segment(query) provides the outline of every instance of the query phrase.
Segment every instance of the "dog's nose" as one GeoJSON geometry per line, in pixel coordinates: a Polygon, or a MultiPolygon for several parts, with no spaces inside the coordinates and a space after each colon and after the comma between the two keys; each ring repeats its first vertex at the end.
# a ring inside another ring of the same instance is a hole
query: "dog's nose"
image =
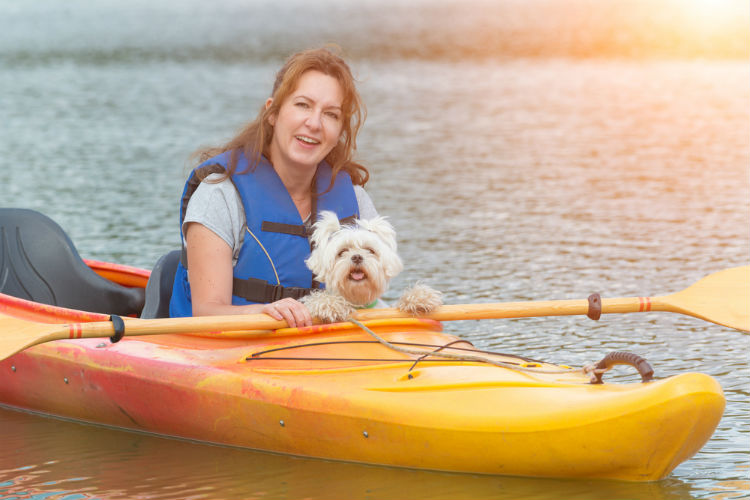
{"type": "Polygon", "coordinates": [[[361,264],[363,260],[363,258],[361,255],[357,254],[351,256],[351,259],[354,264],[361,264]]]}

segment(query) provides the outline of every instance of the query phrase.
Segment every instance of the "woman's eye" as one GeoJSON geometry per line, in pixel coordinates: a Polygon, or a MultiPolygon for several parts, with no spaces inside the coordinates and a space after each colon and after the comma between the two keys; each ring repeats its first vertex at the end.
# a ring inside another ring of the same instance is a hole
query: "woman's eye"
{"type": "Polygon", "coordinates": [[[339,114],[334,112],[327,112],[326,115],[331,118],[337,121],[339,120],[339,114]]]}
{"type": "Polygon", "coordinates": [[[306,109],[309,107],[308,103],[304,102],[305,101],[301,101],[294,104],[296,105],[296,106],[301,108],[306,109]]]}

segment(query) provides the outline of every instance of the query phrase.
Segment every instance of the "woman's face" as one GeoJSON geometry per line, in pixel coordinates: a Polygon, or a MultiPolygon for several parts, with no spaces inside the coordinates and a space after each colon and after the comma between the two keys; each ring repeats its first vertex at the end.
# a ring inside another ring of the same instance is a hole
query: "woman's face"
{"type": "MultiPolygon", "coordinates": [[[[269,122],[274,128],[269,151],[271,161],[275,167],[284,169],[315,168],[338,143],[342,129],[342,111],[343,93],[340,85],[335,78],[311,69],[302,75],[296,88],[282,103],[277,114],[268,117],[269,122]]],[[[268,100],[266,106],[270,105],[272,101],[268,100]]]]}

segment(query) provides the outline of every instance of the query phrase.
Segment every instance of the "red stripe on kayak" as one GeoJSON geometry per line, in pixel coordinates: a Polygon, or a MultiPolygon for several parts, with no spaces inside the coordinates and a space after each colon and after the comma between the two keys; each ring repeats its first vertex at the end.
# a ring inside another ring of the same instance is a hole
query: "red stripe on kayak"
{"type": "Polygon", "coordinates": [[[644,299],[646,303],[645,306],[645,311],[651,311],[651,302],[650,297],[649,297],[644,298],[644,299]]]}

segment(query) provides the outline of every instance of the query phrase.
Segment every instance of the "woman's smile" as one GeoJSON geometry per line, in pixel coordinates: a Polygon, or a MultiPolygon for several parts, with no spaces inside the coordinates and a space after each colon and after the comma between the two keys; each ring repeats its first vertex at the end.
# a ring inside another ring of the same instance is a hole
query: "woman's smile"
{"type": "Polygon", "coordinates": [[[295,138],[305,144],[313,145],[317,145],[320,144],[320,141],[316,139],[307,136],[297,135],[299,136],[295,136],[295,138]]]}

